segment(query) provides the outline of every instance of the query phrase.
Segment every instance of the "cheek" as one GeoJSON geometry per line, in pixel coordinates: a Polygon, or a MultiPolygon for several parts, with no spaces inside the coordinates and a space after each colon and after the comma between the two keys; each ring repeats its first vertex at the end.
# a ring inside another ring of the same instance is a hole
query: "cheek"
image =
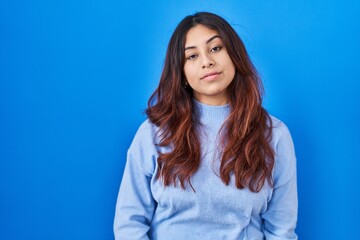
{"type": "Polygon", "coordinates": [[[235,67],[231,61],[230,65],[231,63],[231,68],[232,80],[235,76],[235,71],[236,73],[235,67]]]}
{"type": "Polygon", "coordinates": [[[186,78],[188,82],[192,82],[196,77],[196,72],[194,68],[188,65],[185,65],[184,68],[184,73],[186,78]]]}
{"type": "Polygon", "coordinates": [[[231,79],[234,78],[235,74],[235,67],[233,63],[229,57],[226,62],[227,69],[229,76],[231,79]]]}

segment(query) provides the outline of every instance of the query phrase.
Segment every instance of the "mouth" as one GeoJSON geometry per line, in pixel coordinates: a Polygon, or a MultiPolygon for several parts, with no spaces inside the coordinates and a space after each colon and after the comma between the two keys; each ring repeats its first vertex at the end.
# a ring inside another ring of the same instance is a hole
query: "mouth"
{"type": "Polygon", "coordinates": [[[201,80],[212,81],[210,80],[214,80],[222,73],[220,72],[212,72],[210,73],[209,73],[200,78],[201,80]]]}

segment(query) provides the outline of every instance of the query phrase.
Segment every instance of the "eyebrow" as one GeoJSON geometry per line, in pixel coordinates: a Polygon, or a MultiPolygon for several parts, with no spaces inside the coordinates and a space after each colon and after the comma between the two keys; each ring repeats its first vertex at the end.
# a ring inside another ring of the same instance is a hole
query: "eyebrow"
{"type": "MultiPolygon", "coordinates": [[[[221,38],[220,39],[222,38],[218,35],[216,35],[210,38],[206,41],[206,44],[210,43],[211,41],[217,38],[221,38]]],[[[187,46],[189,47],[185,47],[185,51],[190,49],[194,49],[197,47],[195,46],[187,46]]]]}

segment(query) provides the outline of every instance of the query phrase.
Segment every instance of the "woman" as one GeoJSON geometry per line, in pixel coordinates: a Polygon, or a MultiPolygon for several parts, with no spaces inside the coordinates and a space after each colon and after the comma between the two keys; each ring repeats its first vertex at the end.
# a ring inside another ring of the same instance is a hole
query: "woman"
{"type": "Polygon", "coordinates": [[[294,231],[297,220],[297,203],[296,160],[291,136],[286,126],[279,120],[269,115],[262,106],[262,84],[240,38],[233,29],[223,18],[211,13],[200,12],[193,15],[185,17],[176,28],[170,40],[159,86],[150,98],[147,111],[148,119],[140,127],[130,147],[117,202],[114,226],[115,239],[182,239],[298,239],[294,231]]]}

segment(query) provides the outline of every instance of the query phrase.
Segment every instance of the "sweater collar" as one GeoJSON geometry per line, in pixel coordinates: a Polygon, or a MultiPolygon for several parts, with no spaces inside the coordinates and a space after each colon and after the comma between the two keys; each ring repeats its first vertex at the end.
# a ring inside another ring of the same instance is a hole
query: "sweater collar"
{"type": "Polygon", "coordinates": [[[230,112],[230,106],[229,104],[217,106],[208,105],[200,102],[197,100],[193,98],[194,108],[195,106],[197,116],[199,119],[201,123],[211,123],[224,122],[225,120],[228,116],[230,112]]]}

